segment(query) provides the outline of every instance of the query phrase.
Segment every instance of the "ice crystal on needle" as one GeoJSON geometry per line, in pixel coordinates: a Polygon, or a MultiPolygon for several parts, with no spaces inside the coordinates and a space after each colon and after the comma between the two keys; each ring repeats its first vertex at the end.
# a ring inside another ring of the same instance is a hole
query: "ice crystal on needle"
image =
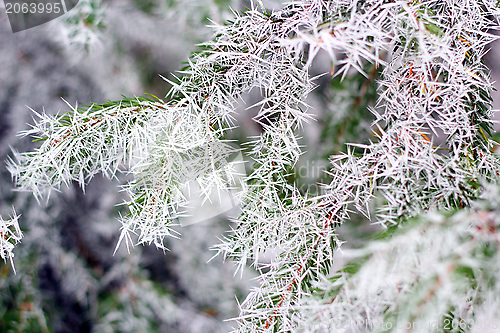
{"type": "Polygon", "coordinates": [[[9,220],[4,220],[1,216],[0,219],[0,257],[5,261],[9,260],[15,273],[15,269],[13,259],[14,255],[13,250],[20,241],[22,239],[23,235],[19,226],[18,221],[19,216],[16,215],[15,210],[11,219],[9,220]]]}

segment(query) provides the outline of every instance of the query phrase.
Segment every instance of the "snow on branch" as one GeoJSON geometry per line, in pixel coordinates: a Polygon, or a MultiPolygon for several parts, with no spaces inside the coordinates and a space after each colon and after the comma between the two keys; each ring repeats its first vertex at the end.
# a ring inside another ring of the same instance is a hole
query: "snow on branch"
{"type": "MultiPolygon", "coordinates": [[[[244,180],[249,186],[242,195],[243,207],[235,228],[215,249],[237,262],[239,269],[251,264],[262,271],[259,287],[252,290],[242,305],[236,332],[295,332],[310,318],[295,310],[317,291],[315,285],[331,273],[334,251],[343,244],[336,234],[337,227],[349,219],[353,208],[388,228],[405,225],[424,212],[439,209],[466,209],[485,191],[481,179],[494,183],[498,181],[500,161],[491,151],[492,84],[482,60],[487,44],[496,38],[487,31],[498,26],[496,0],[431,0],[427,1],[347,0],[338,1],[302,0],[288,3],[283,9],[273,12],[251,8],[223,25],[216,25],[214,37],[191,57],[167,96],[167,101],[137,98],[91,106],[55,116],[41,115],[33,128],[24,133],[44,141],[34,152],[18,154],[9,167],[20,189],[32,191],[38,198],[74,181],[83,186],[94,174],[101,172],[111,178],[120,170],[127,170],[134,179],[123,186],[129,195],[130,214],[122,218],[122,240],[131,243],[131,233],[139,234],[139,242],[163,247],[164,236],[175,235],[171,228],[187,202],[183,194],[185,174],[193,171],[191,162],[185,157],[202,145],[225,144],[224,134],[234,127],[234,116],[237,100],[253,88],[259,88],[264,99],[256,105],[263,132],[250,142],[249,155],[254,160],[253,169],[244,180]],[[302,193],[288,179],[303,152],[297,133],[303,123],[312,120],[305,99],[316,86],[308,70],[321,49],[330,56],[332,72],[348,81],[352,71],[374,78],[363,70],[368,62],[381,68],[378,103],[371,110],[375,117],[371,142],[350,144],[347,153],[332,156],[331,181],[317,197],[302,193]],[[444,133],[445,147],[437,147],[431,136],[444,133]],[[258,258],[267,250],[275,253],[269,263],[263,264],[258,258]],[[372,215],[370,204],[378,195],[382,203],[372,215]]],[[[230,187],[231,170],[204,170],[203,192],[209,193],[212,184],[223,190],[230,187]]],[[[400,291],[390,290],[387,302],[364,314],[386,316],[400,291]]],[[[409,270],[401,281],[401,290],[409,290],[413,281],[409,270]]],[[[446,299],[450,306],[459,307],[461,297],[446,299]]],[[[367,301],[355,308],[345,310],[355,316],[367,301]]],[[[334,319],[328,314],[319,313],[326,321],[334,319]]],[[[444,308],[434,308],[435,313],[443,314],[444,308]]],[[[377,293],[363,296],[376,298],[377,293]]]]}
{"type": "Polygon", "coordinates": [[[22,239],[23,235],[18,223],[18,219],[19,217],[13,209],[13,214],[9,220],[5,220],[0,216],[0,256],[5,262],[9,260],[14,271],[16,273],[13,260],[14,256],[13,251],[15,247],[22,239]]]}

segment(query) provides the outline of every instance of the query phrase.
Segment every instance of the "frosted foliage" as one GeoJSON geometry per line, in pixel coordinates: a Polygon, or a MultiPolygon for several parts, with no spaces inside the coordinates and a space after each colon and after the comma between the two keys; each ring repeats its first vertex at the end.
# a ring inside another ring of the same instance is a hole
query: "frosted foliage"
{"type": "Polygon", "coordinates": [[[344,255],[352,260],[353,274],[343,271],[316,284],[318,293],[300,305],[305,332],[346,331],[348,327],[362,329],[386,326],[392,326],[396,332],[405,332],[409,322],[416,332],[428,332],[430,326],[438,323],[441,328],[446,323],[445,319],[470,328],[491,328],[498,327],[498,294],[500,286],[496,278],[500,271],[500,259],[498,253],[500,217],[498,203],[499,187],[490,185],[480,201],[474,203],[472,210],[459,212],[451,216],[435,213],[429,213],[420,217],[388,239],[372,242],[363,249],[346,251],[344,255]]]}
{"type": "Polygon", "coordinates": [[[100,40],[103,37],[101,33],[105,26],[105,6],[101,0],[80,0],[74,9],[70,11],[59,19],[54,22],[55,30],[59,33],[58,35],[61,41],[66,45],[72,45],[77,48],[84,48],[88,50],[90,47],[94,47],[103,41],[100,40]]]}
{"type": "Polygon", "coordinates": [[[13,259],[14,255],[13,251],[16,245],[20,242],[23,236],[18,223],[18,217],[14,210],[13,217],[9,220],[5,220],[0,217],[0,257],[5,261],[9,260],[11,264],[15,273],[15,269],[13,259]]]}
{"type": "MultiPolygon", "coordinates": [[[[187,200],[182,193],[186,173],[198,173],[184,156],[200,145],[226,145],[225,134],[233,128],[237,101],[253,88],[260,89],[263,100],[256,104],[262,133],[248,142],[248,154],[254,161],[252,170],[243,181],[248,185],[239,195],[244,203],[234,229],[214,249],[237,262],[239,271],[249,264],[260,270],[259,283],[242,303],[235,332],[287,332],[310,328],[310,320],[330,324],[337,318],[384,318],[396,314],[396,305],[406,304],[417,312],[399,310],[397,318],[436,318],[451,313],[465,318],[473,313],[468,304],[480,302],[478,289],[468,288],[463,279],[436,289],[461,263],[477,254],[472,250],[490,239],[476,240],[485,228],[468,226],[485,220],[480,213],[471,213],[467,210],[488,184],[498,181],[499,160],[491,151],[491,82],[482,60],[486,45],[496,38],[487,30],[498,27],[496,1],[480,0],[472,1],[326,1],[292,1],[281,9],[270,13],[256,4],[224,25],[214,25],[215,36],[190,58],[180,77],[175,79],[167,100],[138,98],[73,110],[55,117],[40,113],[33,128],[23,133],[44,141],[34,152],[18,154],[8,165],[20,189],[31,191],[38,197],[47,197],[49,193],[74,180],[82,186],[99,171],[112,179],[118,172],[127,171],[134,179],[123,186],[130,198],[127,202],[130,214],[120,219],[123,226],[120,241],[133,246],[131,234],[138,234],[138,241],[163,248],[164,236],[175,236],[172,226],[182,213],[187,200]],[[330,56],[332,73],[348,79],[353,70],[369,77],[363,70],[368,62],[381,69],[378,103],[371,110],[375,117],[371,142],[350,144],[345,154],[331,156],[330,181],[316,198],[302,193],[288,179],[304,149],[299,144],[299,128],[313,118],[305,99],[316,86],[308,71],[320,50],[330,56]],[[365,250],[373,254],[357,275],[328,282],[334,252],[342,243],[335,232],[354,209],[391,230],[408,224],[425,211],[466,208],[457,217],[421,218],[425,232],[415,229],[365,250]],[[344,289],[325,302],[310,300],[312,296],[339,285],[344,289]],[[436,147],[428,136],[444,133],[446,147],[436,147]],[[420,307],[428,292],[440,300],[431,307],[420,307]],[[259,259],[268,250],[275,254],[267,263],[259,259]],[[374,213],[369,205],[377,195],[380,203],[374,213]],[[422,264],[419,256],[430,260],[422,264]],[[414,282],[431,284],[422,287],[414,282]],[[467,214],[480,214],[473,219],[467,214]]],[[[232,168],[203,170],[202,191],[231,189],[232,168]]]]}

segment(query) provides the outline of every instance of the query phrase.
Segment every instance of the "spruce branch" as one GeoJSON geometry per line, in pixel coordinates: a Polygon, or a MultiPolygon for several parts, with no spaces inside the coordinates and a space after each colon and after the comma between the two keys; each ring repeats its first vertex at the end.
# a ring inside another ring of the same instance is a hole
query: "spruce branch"
{"type": "MultiPolygon", "coordinates": [[[[243,206],[235,228],[215,249],[236,261],[240,270],[249,263],[261,271],[260,286],[252,290],[242,305],[237,332],[289,332],[308,327],[310,318],[323,318],[327,324],[336,320],[326,306],[314,306],[319,312],[312,317],[300,308],[319,292],[315,287],[329,273],[334,253],[342,244],[336,234],[336,228],[349,219],[353,208],[388,228],[410,225],[423,211],[467,208],[485,191],[481,179],[493,184],[499,180],[500,160],[491,151],[491,82],[482,60],[486,45],[496,38],[487,31],[497,26],[498,11],[493,1],[339,1],[292,1],[276,13],[252,8],[223,25],[214,25],[215,35],[198,53],[194,53],[172,85],[166,101],[138,98],[92,106],[82,110],[74,107],[68,115],[41,115],[32,129],[24,133],[44,141],[34,152],[17,154],[17,162],[11,161],[9,167],[20,188],[31,191],[38,197],[74,180],[82,186],[99,171],[113,179],[122,168],[133,175],[133,180],[123,186],[129,195],[129,215],[123,218],[121,241],[131,242],[130,232],[139,234],[139,243],[153,243],[162,249],[164,236],[175,235],[171,227],[187,202],[182,190],[191,175],[201,176],[200,184],[208,197],[213,185],[222,190],[230,188],[231,168],[220,169],[214,166],[227,157],[228,149],[220,149],[200,168],[191,161],[200,159],[198,147],[225,147],[225,136],[234,126],[234,112],[238,99],[255,87],[264,95],[256,118],[264,131],[250,142],[249,155],[254,161],[253,169],[244,180],[249,186],[241,195],[243,206]],[[348,80],[354,71],[372,81],[373,73],[364,71],[371,66],[380,71],[378,102],[372,107],[374,136],[371,141],[350,143],[346,152],[332,156],[331,181],[317,197],[301,194],[288,178],[303,152],[298,131],[311,117],[306,99],[315,86],[309,68],[320,51],[326,52],[341,79],[348,80]],[[370,204],[378,195],[386,201],[372,214],[370,204]],[[268,264],[258,259],[268,249],[276,253],[268,264]],[[434,137],[444,133],[444,147],[437,147],[434,137]]],[[[343,318],[360,318],[365,315],[378,318],[394,317],[399,298],[413,287],[414,279],[402,273],[396,287],[378,282],[376,291],[358,296],[360,303],[347,294],[333,300],[343,318]],[[371,311],[363,308],[381,292],[388,296],[371,311]]],[[[443,296],[443,302],[429,313],[441,317],[463,305],[463,299],[478,303],[477,295],[462,283],[454,291],[466,298],[443,296]]],[[[420,306],[435,296],[455,266],[439,275],[425,286],[421,303],[404,298],[404,304],[420,306]]],[[[350,284],[350,276],[342,280],[326,281],[321,290],[350,284]]],[[[414,250],[433,242],[431,238],[415,236],[414,250]]],[[[384,251],[383,262],[386,268],[394,252],[384,251]]],[[[392,247],[402,246],[404,238],[395,237],[386,244],[401,241],[392,247]]],[[[359,266],[366,276],[372,260],[359,266]]],[[[407,320],[420,316],[424,312],[408,314],[407,320]]]]}
{"type": "Polygon", "coordinates": [[[5,262],[10,261],[14,273],[16,273],[13,260],[14,255],[13,251],[15,247],[22,239],[23,235],[18,222],[19,214],[18,216],[13,208],[13,213],[10,220],[5,220],[0,216],[0,256],[5,262]]]}
{"type": "Polygon", "coordinates": [[[379,330],[383,323],[389,323],[397,332],[406,330],[406,323],[410,323],[414,332],[428,332],[430,323],[437,323],[442,330],[446,318],[463,328],[471,328],[478,313],[494,302],[498,295],[498,254],[498,227],[500,223],[498,209],[498,185],[484,184],[486,189],[479,200],[473,202],[470,210],[455,210],[444,213],[430,212],[410,220],[401,228],[395,228],[389,233],[385,232],[359,250],[346,250],[343,255],[351,261],[347,268],[328,278],[319,279],[314,293],[297,308],[303,315],[304,320],[301,324],[306,332],[329,331],[349,326],[359,330],[366,328],[379,330]]]}

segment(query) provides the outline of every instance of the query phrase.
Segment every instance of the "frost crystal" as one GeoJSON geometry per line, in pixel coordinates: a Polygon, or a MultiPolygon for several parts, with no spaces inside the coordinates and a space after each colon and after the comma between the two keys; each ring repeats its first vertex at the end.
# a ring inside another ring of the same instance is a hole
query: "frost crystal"
{"type": "Polygon", "coordinates": [[[9,260],[11,264],[14,271],[15,272],[14,262],[13,261],[14,255],[13,251],[15,247],[22,239],[23,235],[19,227],[18,220],[18,216],[13,210],[13,217],[9,220],[5,220],[0,216],[0,256],[5,262],[9,260]]]}

